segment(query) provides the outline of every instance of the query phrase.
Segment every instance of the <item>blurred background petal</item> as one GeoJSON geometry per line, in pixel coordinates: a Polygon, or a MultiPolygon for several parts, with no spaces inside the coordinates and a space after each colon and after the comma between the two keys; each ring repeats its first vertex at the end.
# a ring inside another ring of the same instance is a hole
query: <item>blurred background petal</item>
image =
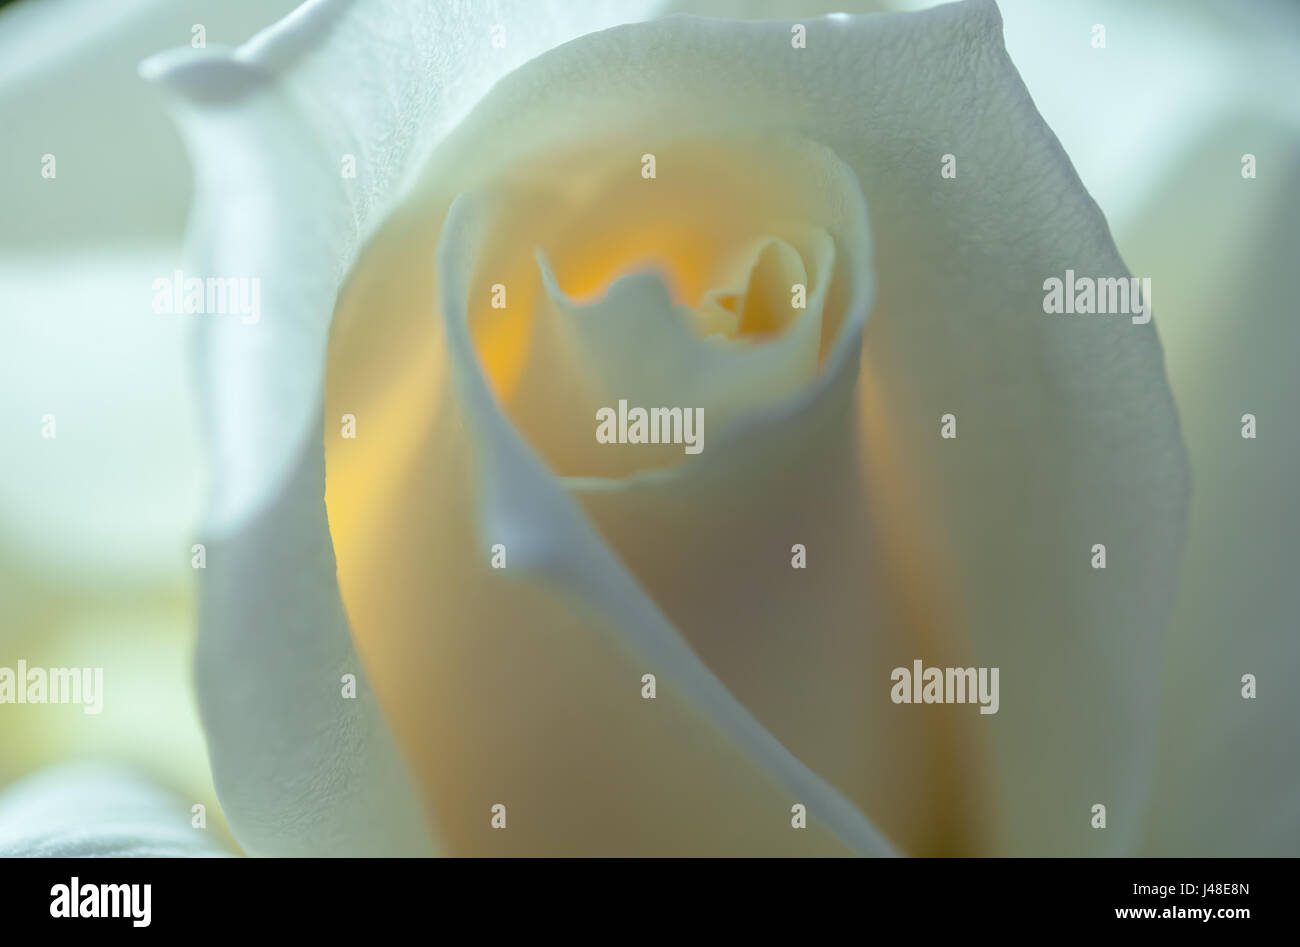
{"type": "Polygon", "coordinates": [[[206,45],[236,44],[295,8],[298,0],[22,0],[0,10],[0,120],[5,146],[0,152],[0,253],[65,252],[73,246],[118,246],[126,242],[177,242],[181,238],[191,191],[189,167],[181,141],[165,112],[161,94],[138,78],[138,61],[164,48],[190,46],[196,40],[194,26],[202,26],[206,45]],[[55,155],[57,178],[41,178],[42,156],[55,155]]]}
{"type": "Polygon", "coordinates": [[[296,6],[295,0],[232,0],[225,2],[142,0],[23,0],[0,10],[0,256],[0,604],[0,665],[105,667],[104,712],[85,716],[78,707],[8,706],[0,716],[0,786],[38,766],[71,757],[126,760],[209,808],[211,832],[223,832],[191,693],[189,668],[194,614],[190,545],[206,479],[196,421],[192,364],[192,319],[152,311],[152,281],[180,266],[180,242],[192,188],[188,161],[158,92],[138,77],[138,60],[162,47],[189,44],[199,23],[208,42],[237,41],[296,6]],[[54,156],[53,178],[41,175],[46,153],[54,156]]]}
{"type": "Polygon", "coordinates": [[[1294,856],[1300,849],[1300,746],[1296,739],[1300,694],[1293,681],[1300,665],[1300,424],[1299,321],[1295,281],[1300,269],[1300,135],[1245,110],[1206,131],[1149,202],[1132,233],[1132,263],[1157,280],[1161,325],[1194,473],[1192,516],[1180,601],[1166,645],[1163,722],[1157,788],[1150,805],[1147,847],[1151,853],[1205,856],[1294,856]],[[1243,150],[1257,154],[1259,177],[1242,179],[1240,159],[1243,150]],[[1257,438],[1242,438],[1243,414],[1256,416],[1257,438]],[[1243,699],[1244,674],[1256,677],[1258,698],[1243,699]]]}
{"type": "Polygon", "coordinates": [[[120,767],[74,764],[43,771],[6,788],[0,795],[0,857],[217,857],[234,853],[215,842],[210,830],[194,826],[195,816],[191,804],[120,767]]]}

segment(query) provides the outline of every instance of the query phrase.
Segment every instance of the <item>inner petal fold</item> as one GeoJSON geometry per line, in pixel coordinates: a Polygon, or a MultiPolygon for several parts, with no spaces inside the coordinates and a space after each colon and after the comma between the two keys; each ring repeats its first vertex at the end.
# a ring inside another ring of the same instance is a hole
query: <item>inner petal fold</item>
{"type": "Polygon", "coordinates": [[[552,361],[547,426],[537,445],[556,469],[569,475],[619,477],[640,470],[677,464],[687,455],[682,443],[620,443],[615,450],[595,438],[597,411],[619,407],[695,411],[711,432],[723,432],[746,414],[786,400],[816,380],[821,341],[825,292],[834,266],[835,244],[823,230],[809,230],[799,242],[808,248],[817,268],[809,279],[800,252],[784,240],[768,239],[755,248],[745,288],[739,294],[738,335],[709,333],[705,321],[717,295],[706,296],[698,308],[674,303],[662,277],[654,272],[633,273],[616,279],[602,298],[582,306],[564,293],[543,254],[537,256],[544,291],[533,329],[543,348],[565,364],[561,372],[552,361]],[[759,341],[744,332],[745,321],[771,329],[771,338],[759,341]],[[805,308],[794,308],[789,285],[801,285],[805,308]]]}

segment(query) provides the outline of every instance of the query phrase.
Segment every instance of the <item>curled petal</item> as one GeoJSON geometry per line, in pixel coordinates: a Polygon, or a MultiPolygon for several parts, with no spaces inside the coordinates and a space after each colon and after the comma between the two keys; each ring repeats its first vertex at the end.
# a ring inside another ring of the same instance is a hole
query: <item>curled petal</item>
{"type": "MultiPolygon", "coordinates": [[[[343,529],[341,568],[350,611],[384,686],[395,719],[454,851],[513,854],[888,854],[892,848],[856,808],[771,736],[702,663],[591,529],[579,510],[509,423],[482,374],[466,320],[468,286],[488,223],[504,209],[487,198],[465,196],[453,206],[439,250],[438,284],[442,315],[428,344],[437,379],[433,414],[418,413],[389,438],[412,433],[419,439],[409,465],[393,473],[365,458],[345,459],[346,444],[337,444],[340,508],[358,508],[350,492],[383,482],[386,501],[343,529]],[[499,803],[508,811],[507,831],[493,832],[489,812],[499,803]],[[807,807],[808,831],[791,831],[792,806],[807,807]],[[489,566],[492,556],[502,556],[503,570],[489,566]],[[658,692],[647,698],[648,675],[658,692]]],[[[380,254],[379,263],[391,268],[395,254],[380,254]]]]}

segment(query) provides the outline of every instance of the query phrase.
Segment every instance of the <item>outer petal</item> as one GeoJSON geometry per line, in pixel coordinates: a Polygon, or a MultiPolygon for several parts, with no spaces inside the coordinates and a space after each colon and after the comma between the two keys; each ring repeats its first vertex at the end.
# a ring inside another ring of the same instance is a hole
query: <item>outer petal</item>
{"type": "Polygon", "coordinates": [[[1300,446],[1289,418],[1300,396],[1291,357],[1297,346],[1292,284],[1295,268],[1296,168],[1300,155],[1300,62],[1293,53],[1300,30],[1300,8],[1288,3],[1211,0],[1198,3],[1131,4],[1118,0],[1001,0],[1010,55],[1090,191],[1108,215],[1117,243],[1135,272],[1153,277],[1171,383],[1182,416],[1194,477],[1187,557],[1172,627],[1164,648],[1157,779],[1144,820],[1143,853],[1154,855],[1288,855],[1300,851],[1300,759],[1292,734],[1300,712],[1294,687],[1277,685],[1300,668],[1294,624],[1297,521],[1293,487],[1300,473],[1300,446]],[[1250,411],[1260,422],[1258,439],[1243,440],[1241,416],[1250,411]],[[1093,23],[1107,27],[1107,48],[1098,50],[1089,43],[1093,23]],[[1241,676],[1258,676],[1258,698],[1243,700],[1241,676]],[[1257,158],[1257,179],[1241,177],[1241,158],[1248,152],[1257,158]],[[1141,161],[1115,142],[1141,142],[1141,161]],[[1098,134],[1098,114],[1105,115],[1106,135],[1098,134]]]}
{"type": "Polygon", "coordinates": [[[1089,191],[1107,215],[1122,251],[1132,253],[1125,238],[1130,227],[1141,227],[1150,197],[1179,168],[1182,158],[1226,115],[1245,110],[1295,125],[1300,121],[1300,102],[1292,92],[1300,82],[1300,67],[1293,52],[1300,32],[1300,10],[1293,4],[1271,0],[1209,0],[1136,4],[1118,0],[1067,0],[1046,4],[1032,0],[1001,0],[1009,51],[1039,109],[1061,141],[1089,191]],[[1092,46],[1093,24],[1105,26],[1107,45],[1102,50],[1092,46]],[[1141,143],[1143,160],[1134,162],[1130,148],[1116,147],[1117,141],[1141,143]],[[1098,134],[1098,111],[1105,116],[1106,134],[1098,134]]]}
{"type": "Polygon", "coordinates": [[[440,5],[316,0],[234,52],[212,50],[202,59],[183,49],[148,62],[144,68],[176,95],[176,114],[196,165],[198,188],[193,238],[200,273],[262,279],[262,315],[255,325],[220,319],[207,327],[201,344],[206,416],[215,454],[216,490],[209,527],[197,667],[200,699],[218,791],[237,838],[251,853],[343,853],[426,851],[414,799],[353,651],[338,593],[325,510],[320,396],[326,335],[338,285],[361,241],[393,201],[411,168],[498,75],[551,44],[615,19],[615,12],[603,5],[575,14],[558,5],[524,4],[510,17],[440,5]],[[357,701],[340,699],[340,676],[354,672],[360,679],[357,701]],[[491,27],[507,23],[507,47],[493,49],[491,27]],[[356,159],[356,179],[341,174],[346,155],[356,159]]]}
{"type": "Polygon", "coordinates": [[[883,12],[899,9],[899,5],[888,0],[669,0],[665,12],[734,19],[788,19],[797,17],[812,18],[830,14],[838,15],[883,12]]]}
{"type": "Polygon", "coordinates": [[[124,572],[157,580],[183,561],[199,475],[186,362],[193,319],[156,315],[150,308],[150,282],[174,271],[191,185],[183,149],[156,90],[141,83],[135,70],[139,57],[164,45],[190,42],[192,25],[201,22],[211,43],[247,35],[294,6],[294,0],[231,0],[216,7],[201,0],[133,0],[112,4],[67,0],[51,3],[22,3],[0,9],[0,119],[5,145],[0,153],[0,402],[7,406],[0,424],[11,451],[0,475],[0,557],[20,558],[28,568],[58,563],[60,581],[122,581],[124,572]],[[41,441],[41,417],[52,412],[62,432],[60,441],[41,441]],[[42,176],[44,154],[55,158],[54,178],[42,176]]]}
{"type": "Polygon", "coordinates": [[[162,789],[129,774],[98,765],[80,764],[44,771],[7,788],[0,796],[0,857],[212,857],[230,854],[215,844],[206,830],[193,827],[190,807],[162,789]]]}
{"type": "Polygon", "coordinates": [[[1300,260],[1295,234],[1300,207],[1300,135],[1255,115],[1240,115],[1208,131],[1137,220],[1146,222],[1126,235],[1136,264],[1163,284],[1171,381],[1182,410],[1195,479],[1186,568],[1163,666],[1163,707],[1158,778],[1148,811],[1145,851],[1156,856],[1293,856],[1300,852],[1300,751],[1296,739],[1300,694],[1293,682],[1300,671],[1300,589],[1294,579],[1300,567],[1300,506],[1294,493],[1300,480],[1300,433],[1295,420],[1300,388],[1295,359],[1300,343],[1293,282],[1300,260]],[[1242,179],[1240,158],[1246,150],[1257,156],[1258,178],[1242,179]],[[1256,416],[1256,438],[1242,438],[1244,413],[1256,416]],[[1243,698],[1245,674],[1256,677],[1257,697],[1243,698]]]}
{"type": "Polygon", "coordinates": [[[120,0],[57,0],[5,5],[0,13],[0,434],[0,664],[24,655],[32,664],[53,663],[104,663],[111,697],[104,715],[0,713],[0,783],[82,748],[119,750],[142,767],[165,772],[216,811],[189,689],[179,652],[189,649],[193,605],[189,595],[191,534],[203,486],[188,359],[194,318],[153,313],[150,284],[179,264],[179,240],[191,189],[189,167],[158,92],[138,81],[137,59],[165,45],[190,42],[197,22],[212,43],[244,37],[294,6],[298,0],[120,0]],[[56,177],[42,176],[44,154],[54,157],[56,177]]]}

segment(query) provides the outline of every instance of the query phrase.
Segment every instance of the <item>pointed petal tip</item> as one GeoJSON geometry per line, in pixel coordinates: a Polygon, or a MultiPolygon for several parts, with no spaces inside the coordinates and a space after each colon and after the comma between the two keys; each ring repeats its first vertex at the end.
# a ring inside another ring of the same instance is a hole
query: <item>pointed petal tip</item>
{"type": "Polygon", "coordinates": [[[237,51],[228,47],[213,47],[205,49],[179,47],[155,54],[141,61],[137,68],[140,78],[194,102],[215,102],[236,100],[266,79],[266,74],[253,64],[238,57],[237,51]]]}

